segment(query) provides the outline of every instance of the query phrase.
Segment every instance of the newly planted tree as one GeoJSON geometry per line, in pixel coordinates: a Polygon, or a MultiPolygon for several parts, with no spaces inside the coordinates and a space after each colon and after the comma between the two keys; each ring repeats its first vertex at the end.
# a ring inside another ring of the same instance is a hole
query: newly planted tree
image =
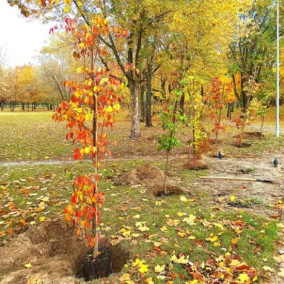
{"type": "Polygon", "coordinates": [[[208,111],[207,116],[212,120],[214,124],[212,130],[212,131],[215,135],[215,141],[217,142],[219,136],[219,132],[221,131],[225,131],[225,127],[224,123],[222,123],[221,119],[222,111],[224,108],[226,104],[230,104],[234,101],[234,97],[232,91],[232,87],[230,83],[223,82],[220,78],[216,77],[211,81],[210,88],[210,89],[209,93],[204,96],[206,101],[208,105],[208,111]]]}
{"type": "Polygon", "coordinates": [[[95,258],[98,254],[99,229],[100,217],[100,209],[104,201],[104,194],[99,189],[98,176],[100,155],[111,154],[106,147],[110,141],[103,129],[114,125],[114,113],[120,109],[120,100],[117,94],[119,87],[119,82],[112,73],[105,68],[95,66],[95,61],[100,54],[107,52],[100,45],[100,35],[109,33],[108,21],[104,19],[96,17],[89,25],[80,25],[76,20],[66,19],[65,23],[67,32],[71,33],[76,41],[74,55],[77,59],[84,58],[84,65],[76,70],[83,75],[85,79],[81,82],[65,81],[64,86],[70,91],[70,102],[63,101],[52,118],[57,121],[66,121],[69,131],[66,136],[68,140],[72,140],[73,145],[78,142],[82,145],[74,149],[74,160],[82,159],[86,156],[90,157],[93,163],[94,169],[94,173],[89,176],[85,175],[80,175],[73,183],[74,190],[71,198],[71,202],[65,210],[65,219],[72,222],[77,228],[77,236],[85,235],[93,249],[93,257],[95,258]]]}
{"type": "Polygon", "coordinates": [[[173,92],[174,98],[172,103],[165,112],[161,115],[162,123],[162,129],[166,132],[159,135],[158,140],[158,150],[166,150],[166,167],[164,181],[164,191],[167,196],[168,193],[166,183],[166,178],[168,174],[168,166],[169,156],[170,152],[173,148],[181,145],[176,135],[178,128],[178,123],[185,120],[185,116],[180,115],[178,108],[178,104],[179,100],[183,93],[175,89],[173,92]]]}

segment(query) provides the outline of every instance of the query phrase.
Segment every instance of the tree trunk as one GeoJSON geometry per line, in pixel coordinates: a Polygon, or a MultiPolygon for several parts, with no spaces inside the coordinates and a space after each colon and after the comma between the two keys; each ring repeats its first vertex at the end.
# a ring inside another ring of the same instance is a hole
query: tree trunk
{"type": "Polygon", "coordinates": [[[140,129],[139,110],[139,85],[137,81],[136,80],[133,80],[129,81],[129,86],[131,98],[132,110],[131,130],[129,138],[139,138],[141,135],[140,129]]]}
{"type": "Polygon", "coordinates": [[[152,65],[148,64],[147,73],[146,98],[146,127],[149,127],[153,126],[151,120],[152,116],[151,111],[151,106],[152,88],[151,83],[152,77],[151,66],[152,65]]]}
{"type": "Polygon", "coordinates": [[[182,95],[180,99],[180,115],[183,116],[184,114],[184,110],[185,96],[184,90],[182,90],[182,95]]]}
{"type": "Polygon", "coordinates": [[[145,95],[144,97],[145,88],[144,84],[141,84],[140,95],[140,105],[141,111],[140,122],[144,122],[145,120],[145,95]]]}

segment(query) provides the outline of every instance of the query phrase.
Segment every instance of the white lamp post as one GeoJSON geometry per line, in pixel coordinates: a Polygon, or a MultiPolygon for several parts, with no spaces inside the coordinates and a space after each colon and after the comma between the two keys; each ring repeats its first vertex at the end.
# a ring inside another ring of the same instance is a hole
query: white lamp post
{"type": "Polygon", "coordinates": [[[279,73],[280,69],[279,44],[279,38],[280,40],[279,31],[279,0],[277,0],[277,50],[276,69],[277,76],[276,85],[276,137],[279,137],[279,93],[280,77],[279,73]]]}

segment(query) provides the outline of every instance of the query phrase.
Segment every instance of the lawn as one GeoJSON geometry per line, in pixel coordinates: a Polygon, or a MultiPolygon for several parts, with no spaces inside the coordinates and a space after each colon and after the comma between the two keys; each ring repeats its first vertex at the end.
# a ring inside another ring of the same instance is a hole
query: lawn
{"type": "MultiPolygon", "coordinates": [[[[243,195],[239,197],[234,191],[225,197],[226,204],[218,207],[211,204],[215,199],[213,192],[204,188],[202,183],[196,181],[199,176],[211,174],[209,170],[193,171],[171,169],[171,175],[179,177],[181,186],[185,188],[192,184],[191,190],[181,195],[158,197],[151,195],[145,186],[135,184],[126,186],[120,182],[120,176],[147,162],[161,169],[165,169],[165,155],[156,149],[157,134],[160,130],[158,120],[154,120],[155,128],[142,128],[142,138],[134,140],[128,138],[130,126],[127,112],[123,112],[118,118],[115,128],[109,132],[110,136],[118,142],[118,146],[113,148],[114,158],[104,160],[100,172],[99,186],[106,196],[106,202],[103,207],[101,229],[103,235],[110,239],[113,244],[119,244],[130,252],[127,264],[120,273],[111,275],[109,279],[110,283],[210,283],[214,280],[226,283],[272,283],[279,272],[279,259],[274,259],[279,243],[281,246],[281,221],[248,211],[235,202],[245,200],[243,195]]],[[[69,202],[72,191],[72,178],[81,173],[88,173],[93,170],[89,161],[71,162],[72,150],[71,143],[65,140],[66,130],[63,125],[51,121],[52,112],[18,113],[0,113],[1,145],[0,162],[0,232],[1,244],[3,248],[11,241],[27,231],[29,227],[36,227],[56,218],[64,218],[63,210],[69,202]],[[6,162],[21,162],[23,164],[10,164],[6,162]]],[[[273,156],[276,150],[283,147],[283,136],[277,140],[272,133],[266,132],[264,140],[255,140],[250,148],[240,148],[232,147],[236,131],[232,129],[221,135],[222,148],[228,159],[248,158],[257,159],[263,155],[273,156]]],[[[251,198],[247,193],[246,203],[265,208],[281,208],[282,202],[276,194],[272,202],[251,198]]],[[[188,152],[188,131],[185,127],[180,134],[181,139],[185,146],[174,151],[172,156],[179,157],[188,152]]],[[[7,271],[0,268],[0,277],[5,278],[7,271]]],[[[91,283],[106,283],[94,279],[91,283]]]]}

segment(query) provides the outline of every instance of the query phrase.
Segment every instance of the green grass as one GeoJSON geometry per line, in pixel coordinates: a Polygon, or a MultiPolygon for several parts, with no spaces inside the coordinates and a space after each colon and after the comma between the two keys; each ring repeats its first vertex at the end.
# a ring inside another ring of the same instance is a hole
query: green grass
{"type": "Polygon", "coordinates": [[[2,150],[0,153],[0,162],[17,161],[39,160],[48,159],[70,159],[72,152],[69,142],[64,140],[66,131],[64,125],[64,124],[55,123],[52,119],[53,112],[18,112],[14,113],[6,112],[0,112],[0,126],[1,132],[0,147],[2,150]]]}
{"type": "MultiPolygon", "coordinates": [[[[120,238],[129,251],[132,259],[139,258],[145,260],[150,268],[148,276],[153,278],[155,283],[165,283],[155,278],[154,269],[157,263],[171,265],[170,255],[183,253],[192,262],[204,263],[212,256],[217,257],[231,251],[235,252],[248,264],[252,266],[262,273],[262,266],[266,265],[265,259],[269,259],[269,265],[274,267],[273,255],[277,238],[277,231],[276,222],[243,213],[232,213],[216,212],[204,204],[203,191],[196,191],[196,201],[182,202],[179,196],[157,198],[152,195],[143,187],[114,185],[124,168],[131,169],[136,167],[138,163],[128,161],[123,165],[108,162],[104,163],[100,181],[100,189],[106,193],[107,200],[103,207],[102,222],[102,233],[112,239],[120,238]],[[240,220],[245,222],[241,232],[237,232],[229,222],[235,220],[240,220]],[[155,242],[162,242],[160,249],[164,252],[166,257],[161,258],[159,254],[154,251],[155,242]],[[138,237],[124,238],[122,231],[124,227],[133,234],[139,234],[138,237]],[[149,231],[141,232],[137,226],[137,222],[143,222],[148,227],[149,231]],[[219,239],[214,242],[206,241],[212,232],[219,239]],[[194,224],[189,224],[183,219],[190,216],[195,216],[194,224]],[[237,246],[232,249],[231,242],[235,238],[239,238],[237,246]],[[169,220],[176,220],[178,225],[170,225],[169,220]],[[258,257],[255,257],[255,249],[259,246],[258,257]],[[196,245],[196,241],[202,242],[201,246],[196,245]],[[178,233],[185,233],[184,237],[178,233]]],[[[6,231],[12,227],[15,233],[21,232],[23,218],[35,226],[41,222],[41,216],[47,220],[59,215],[63,216],[63,210],[68,203],[72,189],[70,177],[67,173],[72,173],[74,177],[83,172],[92,172],[91,164],[87,162],[79,163],[58,165],[13,167],[8,168],[0,167],[0,181],[1,211],[1,223],[2,242],[10,235],[6,231]],[[18,214],[9,215],[7,204],[14,203],[18,214]],[[41,206],[43,201],[46,206],[41,206]]],[[[192,279],[184,269],[184,264],[173,264],[173,272],[188,280],[192,279]]],[[[124,273],[128,272],[126,267],[124,273]]]]}
{"type": "MultiPolygon", "coordinates": [[[[275,264],[273,257],[278,237],[278,229],[275,221],[250,215],[241,211],[235,212],[214,211],[209,205],[212,198],[200,185],[191,195],[186,196],[190,201],[182,202],[179,196],[156,198],[141,186],[124,186],[119,183],[120,175],[144,163],[143,159],[137,157],[137,160],[104,161],[100,172],[99,187],[106,195],[106,202],[103,207],[101,228],[104,235],[113,240],[118,239],[130,252],[129,267],[124,269],[120,275],[129,271],[135,258],[144,259],[149,266],[149,270],[143,277],[152,277],[155,283],[166,283],[158,279],[154,269],[157,264],[171,266],[172,272],[177,275],[173,283],[181,283],[192,280],[184,265],[170,262],[172,255],[184,254],[190,262],[202,264],[212,257],[217,258],[229,252],[238,254],[243,261],[257,270],[261,281],[267,276],[261,267],[268,264],[273,268],[275,264]],[[234,227],[232,222],[238,220],[244,224],[241,228],[234,227]],[[137,222],[143,222],[148,230],[140,231],[137,222]],[[208,240],[211,234],[218,237],[215,241],[208,240]],[[122,232],[129,231],[131,238],[126,238],[122,232]],[[236,246],[232,246],[232,239],[238,239],[236,246]],[[190,217],[195,220],[191,223],[187,221],[190,217]]],[[[93,169],[88,161],[55,165],[29,165],[0,167],[0,237],[2,244],[7,242],[11,234],[19,234],[25,229],[25,223],[35,226],[56,216],[63,216],[63,211],[69,201],[72,191],[71,178],[83,173],[91,173],[93,169]]],[[[64,140],[66,130],[63,124],[54,123],[51,119],[52,112],[20,113],[6,113],[0,113],[1,138],[0,143],[1,150],[0,157],[1,162],[52,159],[60,160],[69,159],[72,155],[72,146],[64,140]]],[[[283,146],[283,141],[267,135],[265,139],[254,142],[251,148],[235,149],[224,144],[224,148],[232,156],[256,153],[283,146]]],[[[135,152],[137,143],[126,138],[129,127],[121,119],[117,132],[111,134],[119,143],[118,152],[122,157],[135,152]]],[[[199,175],[207,175],[209,171],[171,171],[182,179],[182,187],[193,182],[199,175]]],[[[154,149],[155,141],[147,140],[147,137],[139,140],[141,152],[138,156],[151,155],[158,152],[154,149]]],[[[155,135],[157,128],[146,129],[142,131],[149,136],[155,135]]],[[[165,161],[160,160],[153,163],[161,169],[165,169],[165,161]]],[[[244,202],[257,204],[260,200],[247,198],[244,202]]],[[[133,277],[138,277],[137,272],[133,272],[133,277]]]]}

